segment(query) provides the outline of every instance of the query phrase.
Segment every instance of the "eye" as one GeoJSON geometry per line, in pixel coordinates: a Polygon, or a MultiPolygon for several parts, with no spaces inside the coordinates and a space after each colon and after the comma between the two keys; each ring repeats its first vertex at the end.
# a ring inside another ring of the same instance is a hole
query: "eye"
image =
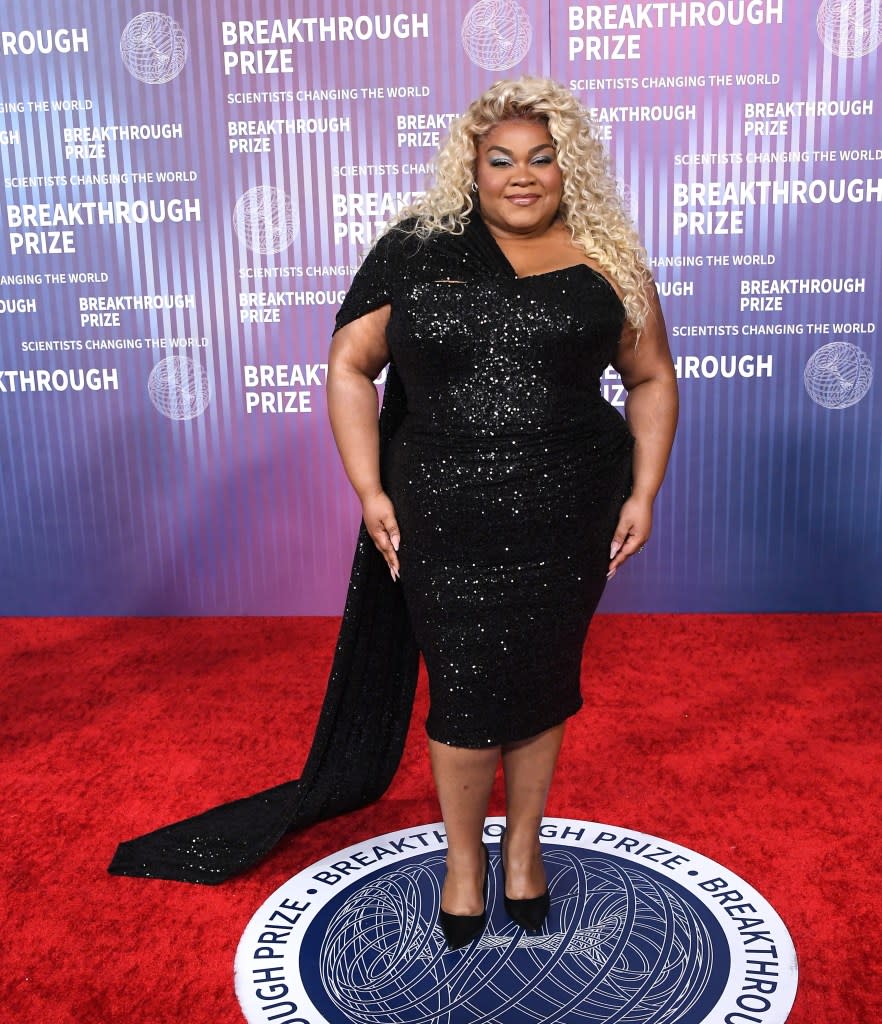
{"type": "Polygon", "coordinates": [[[535,158],[532,162],[533,164],[548,165],[553,162],[553,157],[550,155],[543,155],[535,158]]]}
{"type": "Polygon", "coordinates": [[[511,162],[505,158],[501,157],[494,157],[490,159],[490,167],[498,167],[511,166],[511,162]]]}

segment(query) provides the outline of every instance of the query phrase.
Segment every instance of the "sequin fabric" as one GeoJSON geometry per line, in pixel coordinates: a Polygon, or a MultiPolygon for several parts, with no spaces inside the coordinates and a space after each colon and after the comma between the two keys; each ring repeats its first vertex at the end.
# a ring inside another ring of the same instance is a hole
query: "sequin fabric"
{"type": "MultiPolygon", "coordinates": [[[[302,777],[233,801],[120,844],[108,869],[112,874],[216,885],[245,870],[264,858],[285,834],[369,804],[384,794],[398,767],[409,726],[418,666],[418,651],[400,589],[391,579],[385,563],[362,524],[358,535],[342,621],[321,712],[302,777]]],[[[380,451],[384,452],[405,416],[404,395],[396,372],[392,367],[387,378],[380,421],[380,451]]],[[[280,729],[288,719],[283,701],[279,710],[280,729]]],[[[243,777],[248,775],[248,765],[242,765],[243,777]]]]}
{"type": "Polygon", "coordinates": [[[340,315],[344,323],[380,299],[392,304],[387,340],[406,395],[407,413],[385,452],[383,476],[401,527],[401,584],[414,632],[429,671],[431,707],[426,727],[431,738],[455,746],[481,747],[523,739],[560,722],[580,708],[580,662],[586,631],[603,590],[617,513],[628,491],[632,438],[622,418],[602,397],[598,380],[615,353],[625,314],[619,299],[603,276],[583,264],[520,280],[484,225],[475,217],[464,237],[425,240],[390,236],[374,250],[340,315]]]}
{"type": "Polygon", "coordinates": [[[120,844],[108,870],[115,874],[217,884],[259,862],[286,833],[366,805],[383,795],[398,766],[411,714],[419,641],[431,676],[430,735],[443,742],[476,748],[537,733],[573,713],[579,706],[579,663],[585,632],[604,585],[610,536],[629,485],[631,438],[620,416],[599,396],[598,378],[614,353],[624,311],[607,282],[584,266],[520,281],[477,216],[463,235],[438,237],[422,244],[397,232],[383,237],[358,272],[337,317],[337,328],[389,302],[393,308],[389,334],[393,355],[380,418],[380,447],[384,478],[402,524],[402,580],[395,585],[363,526],[359,532],[342,623],[322,710],[302,776],[120,844]]]}

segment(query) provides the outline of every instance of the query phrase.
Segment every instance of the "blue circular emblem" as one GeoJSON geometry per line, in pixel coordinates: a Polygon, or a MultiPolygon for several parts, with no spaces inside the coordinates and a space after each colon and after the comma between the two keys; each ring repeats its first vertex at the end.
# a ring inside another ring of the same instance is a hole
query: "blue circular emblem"
{"type": "Polygon", "coordinates": [[[503,907],[498,842],[502,819],[489,819],[484,830],[491,855],[487,928],[470,946],[450,952],[437,924],[446,841],[441,825],[422,826],[365,841],[306,869],[275,893],[246,928],[236,959],[236,989],[248,1022],[272,1020],[286,1024],[589,1024],[711,1024],[737,1012],[769,1024],[785,1021],[795,994],[795,956],[785,927],[761,896],[735,876],[699,855],[651,836],[587,822],[548,818],[543,826],[543,851],[552,899],[550,915],[540,932],[526,932],[509,919],[503,907]]]}

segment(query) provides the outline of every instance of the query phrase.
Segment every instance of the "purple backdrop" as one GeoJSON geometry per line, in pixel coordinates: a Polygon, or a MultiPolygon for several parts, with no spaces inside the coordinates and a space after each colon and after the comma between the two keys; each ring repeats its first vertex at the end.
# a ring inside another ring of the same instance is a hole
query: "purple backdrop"
{"type": "MultiPolygon", "coordinates": [[[[4,200],[0,234],[0,407],[4,548],[0,611],[6,614],[336,614],[341,610],[359,512],[337,460],[325,413],[324,366],[335,306],[378,223],[429,180],[427,165],[452,116],[496,78],[547,73],[572,87],[592,110],[655,264],[681,380],[683,423],[649,547],[607,590],[605,610],[871,610],[882,599],[882,434],[872,375],[876,364],[882,184],[878,62],[882,15],[880,0],[734,0],[704,3],[374,2],[295,5],[227,0],[163,4],[159,11],[132,3],[35,1],[0,14],[0,139],[4,200]]],[[[621,387],[613,373],[603,383],[609,401],[621,406],[621,387]]]]}

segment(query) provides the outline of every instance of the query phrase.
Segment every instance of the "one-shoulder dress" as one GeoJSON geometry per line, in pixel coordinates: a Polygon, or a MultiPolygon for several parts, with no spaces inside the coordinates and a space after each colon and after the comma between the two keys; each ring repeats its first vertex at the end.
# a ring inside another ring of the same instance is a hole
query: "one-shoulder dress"
{"type": "Polygon", "coordinates": [[[629,491],[633,439],[624,421],[601,394],[600,377],[616,353],[624,320],[623,304],[605,277],[584,263],[520,279],[478,215],[473,215],[463,236],[437,234],[421,241],[403,227],[382,237],[359,270],[337,317],[337,328],[382,305],[392,305],[386,339],[405,394],[406,413],[383,454],[382,477],[400,525],[400,582],[412,628],[428,669],[431,706],[425,729],[432,739],[455,746],[477,748],[523,740],[563,721],[581,707],[580,666],[587,629],[605,585],[611,540],[621,506],[629,491]]]}
{"type": "Polygon", "coordinates": [[[382,476],[401,525],[401,580],[395,584],[362,523],[325,698],[302,776],[121,843],[109,867],[110,873],[217,884],[259,862],[286,834],[378,800],[395,774],[407,734],[421,648],[429,672],[431,707],[426,730],[437,741],[472,748],[517,741],[557,724],[580,708],[580,662],[585,633],[603,589],[617,514],[630,489],[632,438],[621,416],[602,398],[598,380],[618,347],[625,310],[606,279],[583,264],[520,280],[479,217],[473,216],[462,235],[441,234],[421,241],[401,229],[383,235],[356,275],[336,319],[338,328],[375,308],[391,304],[388,340],[392,355],[379,423],[382,476]]]}

